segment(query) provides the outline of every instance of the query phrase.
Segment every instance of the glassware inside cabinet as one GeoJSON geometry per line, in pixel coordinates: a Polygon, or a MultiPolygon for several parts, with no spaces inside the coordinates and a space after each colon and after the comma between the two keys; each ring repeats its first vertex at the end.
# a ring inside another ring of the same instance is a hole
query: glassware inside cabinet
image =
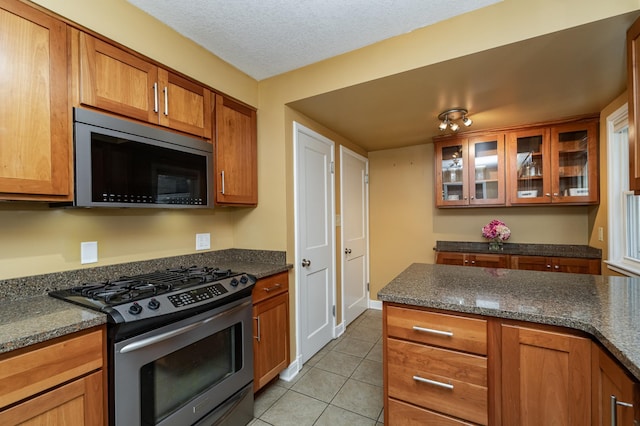
{"type": "Polygon", "coordinates": [[[475,174],[474,195],[476,200],[493,200],[499,198],[499,185],[501,184],[499,172],[498,141],[476,142],[474,148],[475,155],[474,162],[475,174]]]}
{"type": "Polygon", "coordinates": [[[441,151],[442,159],[442,196],[444,201],[456,201],[463,200],[463,180],[464,176],[463,169],[463,149],[462,145],[454,145],[452,146],[444,146],[441,151]]]}
{"type": "Polygon", "coordinates": [[[561,196],[589,196],[589,166],[588,133],[586,129],[584,130],[570,131],[558,133],[558,169],[559,185],[558,189],[561,196]]]}
{"type": "Polygon", "coordinates": [[[533,136],[519,137],[517,140],[517,152],[516,156],[517,172],[517,198],[534,198],[543,196],[543,135],[534,135],[533,136]]]}

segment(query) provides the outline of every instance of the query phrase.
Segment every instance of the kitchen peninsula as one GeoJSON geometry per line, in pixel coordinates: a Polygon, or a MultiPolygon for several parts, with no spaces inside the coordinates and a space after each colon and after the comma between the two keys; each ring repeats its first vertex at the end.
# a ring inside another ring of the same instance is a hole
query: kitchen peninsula
{"type": "Polygon", "coordinates": [[[447,424],[464,424],[461,420],[482,424],[521,424],[521,420],[535,412],[536,419],[560,420],[559,424],[595,424],[600,419],[609,418],[611,386],[629,389],[617,402],[635,402],[635,408],[619,407],[615,412],[625,425],[638,418],[637,384],[640,380],[640,279],[574,274],[552,274],[541,272],[442,265],[412,264],[378,293],[378,298],[384,302],[385,416],[400,416],[422,421],[443,421],[447,424]]]}

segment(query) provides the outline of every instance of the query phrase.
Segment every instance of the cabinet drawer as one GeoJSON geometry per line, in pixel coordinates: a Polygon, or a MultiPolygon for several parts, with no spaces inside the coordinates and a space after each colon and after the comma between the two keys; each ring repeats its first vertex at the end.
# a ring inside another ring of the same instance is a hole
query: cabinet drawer
{"type": "Polygon", "coordinates": [[[488,417],[487,398],[487,358],[417,344],[389,339],[386,360],[388,367],[388,396],[406,401],[419,406],[482,424],[487,424],[488,417]]]}
{"type": "Polygon", "coordinates": [[[253,302],[254,304],[266,299],[282,293],[288,290],[288,272],[286,271],[281,273],[258,280],[252,292],[253,302]]]}
{"type": "Polygon", "coordinates": [[[93,331],[69,338],[59,340],[52,344],[28,351],[21,352],[16,355],[0,358],[0,408],[43,391],[80,376],[103,367],[103,356],[104,346],[102,329],[93,331]]]}
{"type": "Polygon", "coordinates": [[[470,318],[460,316],[437,313],[391,306],[386,306],[387,324],[387,332],[389,337],[394,337],[482,355],[487,355],[487,332],[486,320],[470,318]]]}
{"type": "MultiPolygon", "coordinates": [[[[394,339],[387,339],[387,361],[388,365],[394,364],[404,368],[423,371],[429,374],[485,387],[487,386],[487,361],[486,357],[475,355],[394,339]]],[[[394,379],[390,374],[390,380],[394,379]]]]}
{"type": "Polygon", "coordinates": [[[440,426],[452,426],[467,425],[471,426],[472,424],[437,413],[409,404],[388,397],[388,415],[389,423],[398,426],[419,426],[423,425],[440,426]]]}

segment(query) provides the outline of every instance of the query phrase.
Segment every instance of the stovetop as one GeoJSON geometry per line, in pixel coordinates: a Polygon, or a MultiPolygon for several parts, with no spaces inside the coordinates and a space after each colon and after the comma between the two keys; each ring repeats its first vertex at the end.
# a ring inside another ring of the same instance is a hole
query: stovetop
{"type": "Polygon", "coordinates": [[[256,278],[248,274],[211,267],[189,266],[191,267],[161,270],[146,274],[120,277],[116,279],[100,282],[88,283],[75,287],[49,292],[50,296],[107,313],[111,322],[117,323],[138,321],[197,308],[201,309],[208,306],[220,306],[227,300],[235,300],[239,294],[250,295],[250,288],[256,283],[256,278]]]}

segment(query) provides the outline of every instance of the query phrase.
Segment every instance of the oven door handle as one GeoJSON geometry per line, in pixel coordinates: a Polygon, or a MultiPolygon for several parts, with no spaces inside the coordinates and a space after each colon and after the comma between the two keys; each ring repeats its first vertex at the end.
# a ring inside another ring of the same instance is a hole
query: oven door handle
{"type": "Polygon", "coordinates": [[[127,353],[167,340],[178,335],[184,334],[210,322],[223,316],[226,316],[234,313],[242,309],[251,304],[251,301],[247,301],[231,309],[192,324],[164,333],[135,342],[129,344],[120,349],[119,354],[127,353]]]}

